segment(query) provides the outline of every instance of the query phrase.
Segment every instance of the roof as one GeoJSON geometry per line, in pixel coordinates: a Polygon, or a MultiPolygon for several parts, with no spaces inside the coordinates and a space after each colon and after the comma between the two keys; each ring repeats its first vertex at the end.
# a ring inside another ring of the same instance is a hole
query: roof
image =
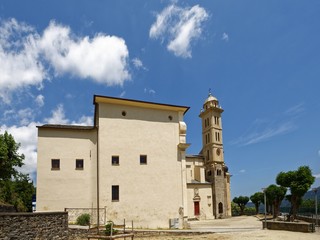
{"type": "Polygon", "coordinates": [[[124,105],[147,108],[165,110],[176,111],[180,111],[184,113],[184,114],[188,111],[190,107],[184,106],[175,105],[158,103],[130,99],[120,98],[110,97],[108,96],[94,95],[93,104],[100,103],[106,103],[124,105]]]}
{"type": "Polygon", "coordinates": [[[205,181],[207,182],[200,182],[196,180],[192,179],[194,180],[191,180],[191,183],[187,183],[187,185],[211,185],[212,183],[205,181]]]}
{"type": "Polygon", "coordinates": [[[96,127],[92,126],[88,126],[76,125],[67,125],[51,124],[44,124],[46,125],[38,126],[36,127],[39,128],[45,128],[58,129],[62,129],[79,130],[92,130],[96,127]]]}
{"type": "Polygon", "coordinates": [[[204,158],[204,156],[202,155],[186,155],[186,158],[204,158]]]}

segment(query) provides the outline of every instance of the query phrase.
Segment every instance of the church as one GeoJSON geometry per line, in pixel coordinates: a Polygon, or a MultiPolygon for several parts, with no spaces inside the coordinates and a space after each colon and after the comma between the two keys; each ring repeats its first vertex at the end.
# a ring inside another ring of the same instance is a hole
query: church
{"type": "Polygon", "coordinates": [[[186,151],[190,144],[186,142],[187,126],[183,119],[189,107],[96,95],[93,96],[94,112],[94,126],[61,125],[47,124],[38,127],[37,197],[37,212],[50,211],[63,211],[67,209],[92,210],[99,209],[97,218],[102,225],[109,220],[116,222],[133,221],[135,227],[146,228],[168,228],[176,222],[176,227],[186,228],[189,220],[201,220],[231,217],[230,183],[230,175],[224,161],[224,154],[222,136],[222,124],[221,115],[223,111],[217,99],[210,92],[199,114],[202,124],[202,147],[196,155],[187,155],[186,151]]]}

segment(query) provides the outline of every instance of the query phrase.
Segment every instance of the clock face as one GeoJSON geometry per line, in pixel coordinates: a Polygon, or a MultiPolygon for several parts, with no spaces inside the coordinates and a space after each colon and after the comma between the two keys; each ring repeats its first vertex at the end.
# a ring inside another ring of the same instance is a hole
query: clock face
{"type": "Polygon", "coordinates": [[[216,151],[216,153],[219,157],[220,153],[220,151],[219,147],[216,151]]]}

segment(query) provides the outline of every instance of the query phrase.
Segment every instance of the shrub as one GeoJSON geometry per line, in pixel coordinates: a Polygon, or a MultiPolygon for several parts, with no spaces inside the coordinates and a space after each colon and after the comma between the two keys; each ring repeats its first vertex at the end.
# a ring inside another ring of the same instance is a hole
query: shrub
{"type": "Polygon", "coordinates": [[[106,225],[105,226],[105,230],[106,228],[105,233],[107,236],[110,236],[111,234],[112,231],[112,234],[116,234],[118,231],[112,228],[113,224],[113,223],[112,221],[108,221],[106,225]]]}
{"type": "Polygon", "coordinates": [[[82,214],[77,218],[76,223],[78,225],[85,226],[90,225],[90,215],[87,213],[83,214],[82,214]]]}

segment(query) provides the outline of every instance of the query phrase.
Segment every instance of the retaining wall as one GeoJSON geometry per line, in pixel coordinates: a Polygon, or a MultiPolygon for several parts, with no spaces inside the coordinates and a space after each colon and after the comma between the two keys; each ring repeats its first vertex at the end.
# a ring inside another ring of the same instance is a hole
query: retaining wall
{"type": "Polygon", "coordinates": [[[0,213],[0,239],[6,240],[13,239],[23,239],[27,240],[36,239],[41,240],[47,239],[51,239],[68,240],[68,212],[44,212],[42,213],[0,213]]]}
{"type": "MultiPolygon", "coordinates": [[[[291,222],[273,221],[267,221],[266,224],[266,228],[272,230],[283,230],[299,232],[314,232],[314,225],[310,223],[302,222],[291,222]]],[[[263,221],[262,223],[264,227],[265,226],[265,222],[263,221]]]]}

